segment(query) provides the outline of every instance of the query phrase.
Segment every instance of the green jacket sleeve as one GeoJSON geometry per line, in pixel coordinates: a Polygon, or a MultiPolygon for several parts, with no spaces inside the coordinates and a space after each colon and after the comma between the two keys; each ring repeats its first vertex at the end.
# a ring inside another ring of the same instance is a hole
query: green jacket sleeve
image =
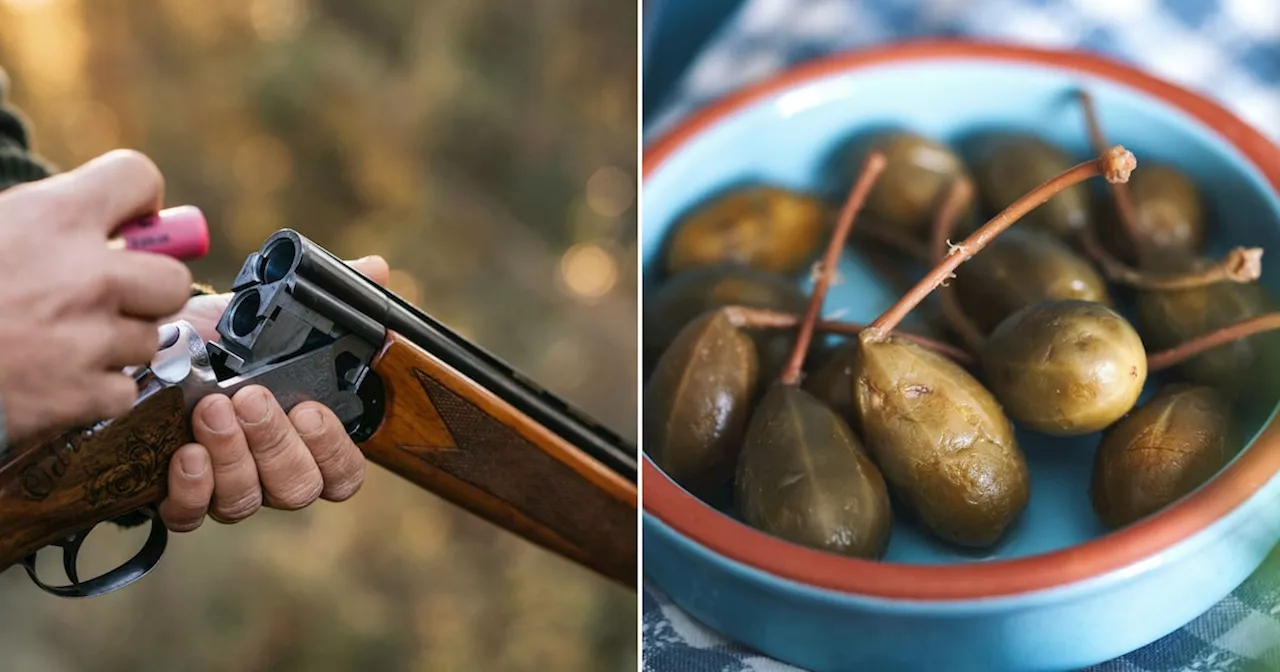
{"type": "Polygon", "coordinates": [[[56,172],[52,166],[31,152],[29,127],[21,113],[10,105],[8,99],[9,82],[4,71],[0,68],[0,191],[21,183],[42,179],[56,172]]]}

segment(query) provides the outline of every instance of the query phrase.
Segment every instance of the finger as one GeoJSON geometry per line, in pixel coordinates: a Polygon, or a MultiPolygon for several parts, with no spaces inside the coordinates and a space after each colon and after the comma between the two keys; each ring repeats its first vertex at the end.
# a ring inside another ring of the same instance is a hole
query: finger
{"type": "Polygon", "coordinates": [[[351,498],[360,488],[364,478],[364,458],[358,447],[352,442],[341,422],[331,410],[317,402],[305,402],[295,407],[288,415],[297,432],[306,444],[322,477],[323,487],[320,497],[329,501],[339,502],[351,498]]]}
{"type": "Polygon", "coordinates": [[[187,444],[176,451],[170,464],[167,496],[159,508],[160,517],[171,532],[190,532],[200,527],[206,515],[214,490],[215,485],[210,456],[204,447],[198,444],[187,444]]]}
{"type": "Polygon", "coordinates": [[[196,406],[193,413],[193,433],[196,441],[203,445],[209,453],[214,483],[213,499],[210,511],[210,516],[223,523],[234,523],[253,515],[262,505],[262,495],[256,465],[250,452],[247,441],[236,419],[233,404],[224,394],[206,396],[196,406]]]}
{"type": "Polygon", "coordinates": [[[102,349],[99,363],[104,368],[116,370],[135,365],[144,365],[151,362],[159,347],[159,335],[156,323],[148,321],[129,318],[115,318],[106,332],[106,337],[99,342],[102,349]]]}
{"type": "Polygon", "coordinates": [[[105,236],[130,220],[157,212],[162,208],[165,185],[162,174],[153,162],[143,154],[132,150],[114,150],[91,160],[66,174],[58,183],[59,188],[65,188],[70,195],[85,207],[81,218],[86,224],[98,227],[105,236]]]}
{"type": "Polygon", "coordinates": [[[169,257],[151,253],[131,251],[115,251],[111,256],[106,272],[106,279],[114,296],[119,302],[119,309],[122,314],[151,319],[160,319],[171,315],[182,309],[191,297],[192,277],[191,271],[182,263],[169,257]]]}
{"type": "Polygon", "coordinates": [[[274,509],[296,510],[308,506],[318,498],[323,488],[323,480],[314,458],[275,399],[262,386],[249,386],[237,393],[232,400],[238,418],[256,464],[265,502],[274,509]]]}
{"type": "Polygon", "coordinates": [[[380,256],[375,255],[362,258],[347,263],[353,268],[378,284],[385,287],[389,283],[390,277],[390,271],[388,263],[380,256]]]}

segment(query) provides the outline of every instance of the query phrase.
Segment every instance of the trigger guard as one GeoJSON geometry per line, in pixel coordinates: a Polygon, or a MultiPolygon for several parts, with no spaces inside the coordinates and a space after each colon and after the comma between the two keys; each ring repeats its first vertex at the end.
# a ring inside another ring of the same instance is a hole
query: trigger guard
{"type": "Polygon", "coordinates": [[[148,537],[140,550],[131,558],[116,568],[90,580],[82,582],[77,579],[76,562],[80,546],[94,528],[74,535],[65,541],[54,544],[62,549],[64,568],[71,582],[64,586],[53,586],[45,583],[38,576],[35,563],[38,551],[23,558],[21,563],[32,581],[45,592],[64,598],[81,598],[105,595],[127,586],[149,573],[159,562],[167,546],[167,528],[154,511],[145,511],[146,515],[151,521],[151,529],[148,537]]]}

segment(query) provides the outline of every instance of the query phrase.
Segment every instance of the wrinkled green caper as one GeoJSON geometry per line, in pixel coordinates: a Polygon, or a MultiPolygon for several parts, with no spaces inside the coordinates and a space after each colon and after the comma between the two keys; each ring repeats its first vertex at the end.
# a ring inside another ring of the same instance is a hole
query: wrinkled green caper
{"type": "Polygon", "coordinates": [[[1239,448],[1229,403],[1209,387],[1174,384],[1162,388],[1152,399],[1110,428],[1104,436],[1095,457],[1090,494],[1094,510],[1105,525],[1116,528],[1131,524],[1171,504],[1206,482],[1222,469],[1239,448]]]}
{"type": "Polygon", "coordinates": [[[1008,316],[1027,306],[1046,300],[1071,299],[1096,302],[1110,307],[1111,301],[1104,279],[1095,268],[1054,236],[1036,230],[1014,228],[1004,232],[964,265],[953,284],[961,305],[968,316],[983,333],[989,332],[1008,316]]]}
{"type": "MultiPolygon", "coordinates": [[[[1169,252],[1194,255],[1202,251],[1205,239],[1205,213],[1200,191],[1190,177],[1173,167],[1165,164],[1147,163],[1131,177],[1127,187],[1135,218],[1133,225],[1137,246],[1143,257],[1169,252]]],[[[1120,219],[1114,203],[1107,203],[1104,223],[1098,227],[1098,238],[1111,254],[1131,264],[1138,264],[1141,260],[1120,219]]]]}
{"type": "Polygon", "coordinates": [[[663,354],[645,389],[643,398],[645,450],[654,463],[692,494],[704,500],[712,499],[732,479],[758,381],[758,364],[754,340],[736,328],[721,313],[708,313],[688,324],[663,354]]]}
{"type": "Polygon", "coordinates": [[[830,228],[829,212],[822,202],[815,197],[773,186],[756,186],[731,191],[694,210],[674,226],[665,254],[665,269],[671,274],[702,266],[737,263],[788,276],[794,275],[808,268],[814,260],[830,228]]]}
{"type": "Polygon", "coordinates": [[[989,335],[982,356],[985,381],[1012,420],[1050,435],[1080,435],[1096,432],[1110,425],[1134,407],[1148,375],[1145,348],[1136,331],[1123,317],[1100,303],[1072,300],[1059,300],[1034,304],[1008,317],[989,335]]]}
{"type": "MultiPolygon", "coordinates": [[[[975,181],[986,208],[993,213],[1001,211],[1019,198],[1077,163],[1062,150],[1032,135],[1017,133],[992,133],[972,141],[975,181]]],[[[1090,222],[1092,211],[1089,190],[1085,184],[1077,184],[1062,191],[1023,217],[1021,226],[1039,229],[1065,238],[1075,235],[1090,222]]]]}
{"type": "MultiPolygon", "coordinates": [[[[1137,322],[1152,350],[1162,350],[1250,318],[1277,311],[1276,302],[1266,289],[1254,283],[1238,283],[1225,281],[1182,290],[1146,290],[1136,293],[1137,322]]],[[[1280,333],[1266,332],[1232,342],[1200,354],[1175,367],[1175,372],[1188,381],[1213,387],[1231,396],[1264,396],[1269,400],[1274,396],[1276,381],[1275,368],[1280,362],[1280,333]]],[[[1179,267],[1185,270],[1210,264],[1210,260],[1200,259],[1181,265],[1167,264],[1160,266],[1161,271],[1179,267]]]]}
{"type": "Polygon", "coordinates": [[[1017,445],[1012,425],[991,393],[959,365],[908,340],[893,336],[879,343],[860,340],[853,372],[854,405],[866,446],[892,490],[932,533],[944,540],[967,547],[988,547],[998,542],[1029,502],[1030,480],[1025,458],[1017,445]]]}
{"type": "MultiPolygon", "coordinates": [[[[740,306],[772,310],[794,314],[803,313],[808,301],[794,281],[775,274],[740,265],[725,264],[692,269],[678,274],[665,281],[647,302],[643,324],[645,356],[653,362],[658,358],[685,325],[706,312],[727,306],[740,306]]],[[[769,380],[781,368],[794,340],[794,330],[751,330],[761,361],[762,380],[769,380]]]]}
{"type": "MultiPolygon", "coordinates": [[[[926,237],[940,200],[951,183],[958,178],[970,179],[967,168],[957,154],[943,144],[915,133],[894,130],[870,139],[867,151],[881,151],[887,159],[886,168],[869,194],[866,203],[866,214],[880,226],[894,227],[922,240],[926,237]]],[[[961,225],[969,225],[967,220],[961,225]]]]}
{"type": "Polygon", "coordinates": [[[755,528],[795,543],[853,557],[878,558],[883,555],[890,537],[892,514],[884,479],[846,423],[811,394],[793,386],[779,384],[771,387],[753,414],[747,430],[735,480],[735,502],[744,521],[755,528]]]}

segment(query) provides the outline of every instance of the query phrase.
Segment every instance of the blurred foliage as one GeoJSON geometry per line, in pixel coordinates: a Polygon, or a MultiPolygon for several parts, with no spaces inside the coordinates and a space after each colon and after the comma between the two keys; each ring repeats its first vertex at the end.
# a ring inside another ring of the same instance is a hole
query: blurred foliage
{"type": "MultiPolygon", "coordinates": [[[[275,229],[292,227],[346,258],[382,253],[396,270],[392,289],[632,439],[636,422],[636,14],[634,5],[574,0],[509,3],[391,0],[0,0],[0,62],[13,80],[14,100],[34,122],[39,152],[66,168],[115,147],[134,147],[150,155],[166,174],[168,203],[199,205],[215,228],[212,255],[193,266],[198,278],[225,288],[245,258],[275,229]]],[[[365,488],[348,504],[319,503],[302,513],[266,512],[234,527],[209,522],[196,533],[172,538],[168,554],[154,574],[124,591],[90,601],[65,601],[40,594],[16,568],[0,574],[0,641],[7,671],[292,670],[633,670],[636,664],[637,596],[443,503],[380,469],[371,468],[365,488]]],[[[140,533],[103,530],[90,540],[83,571],[102,569],[136,549],[140,533]]]]}

